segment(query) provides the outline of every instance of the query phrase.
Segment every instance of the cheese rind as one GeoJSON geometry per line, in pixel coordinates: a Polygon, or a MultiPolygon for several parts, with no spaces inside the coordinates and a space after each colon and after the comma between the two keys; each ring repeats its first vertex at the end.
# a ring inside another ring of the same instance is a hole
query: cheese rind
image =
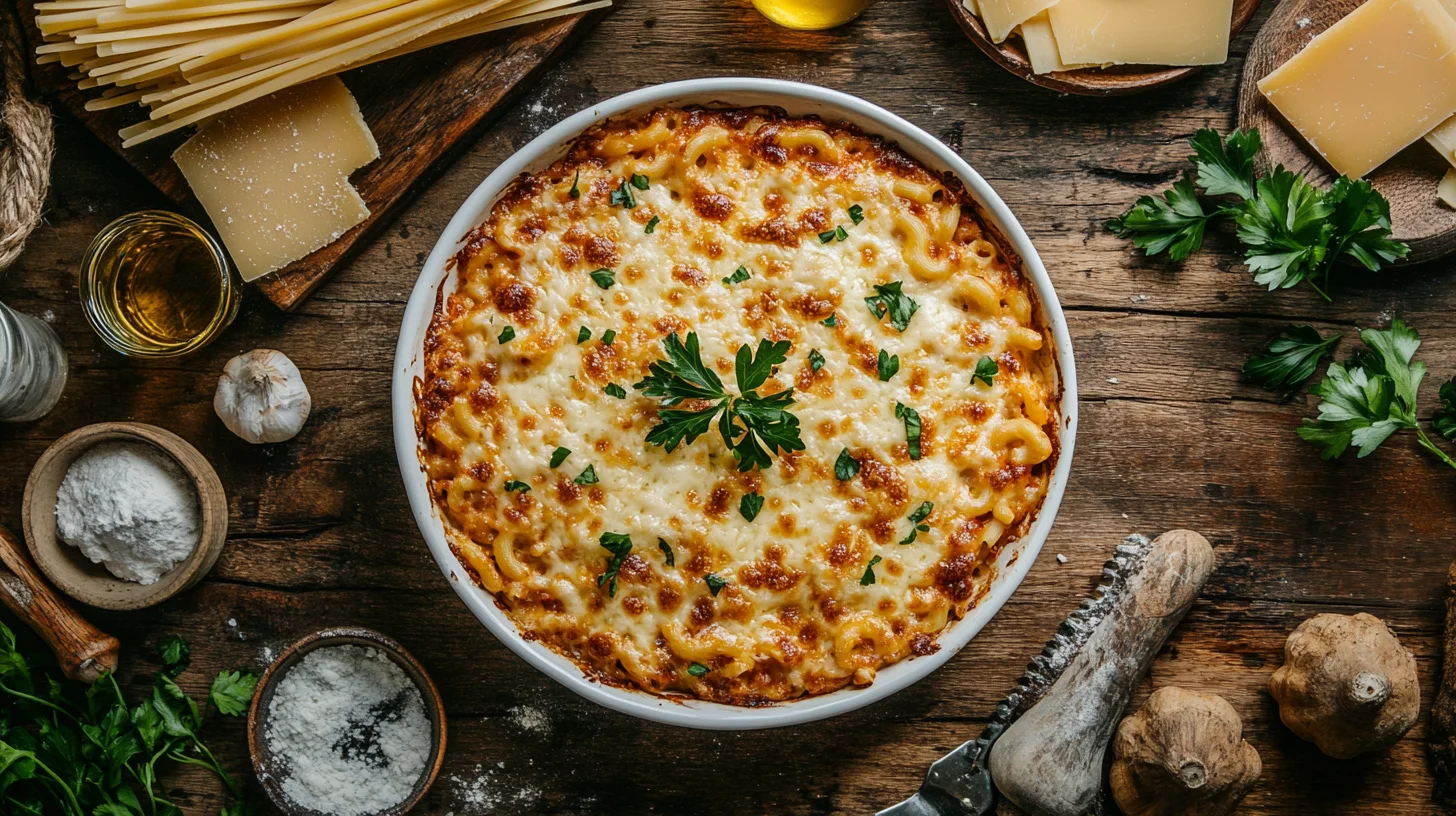
{"type": "Polygon", "coordinates": [[[348,181],[348,174],[379,157],[379,150],[351,94],[336,76],[293,88],[238,108],[209,124],[175,151],[173,157],[211,219],[245,282],[254,280],[326,246],[369,216],[368,207],[348,181]]]}
{"type": "Polygon", "coordinates": [[[1015,28],[1055,4],[1059,0],[977,0],[981,17],[992,40],[997,43],[1003,42],[1015,28]]]}
{"type": "Polygon", "coordinates": [[[1041,74],[1092,67],[1086,64],[1077,64],[1069,65],[1062,62],[1057,44],[1051,27],[1048,12],[1043,12],[1021,24],[1019,30],[1034,73],[1041,74]]]}
{"type": "Polygon", "coordinates": [[[1456,168],[1456,116],[1452,116],[1425,136],[1425,140],[1434,148],[1451,164],[1456,168]]]}
{"type": "Polygon", "coordinates": [[[1176,66],[1221,64],[1227,61],[1234,0],[1059,0],[1049,11],[1051,27],[1063,62],[1067,64],[1143,64],[1176,66]]]}
{"type": "Polygon", "coordinates": [[[1352,177],[1364,176],[1427,133],[1456,112],[1456,22],[1437,0],[1370,0],[1311,41],[1301,52],[1259,82],[1259,89],[1276,109],[1337,172],[1352,177]]]}

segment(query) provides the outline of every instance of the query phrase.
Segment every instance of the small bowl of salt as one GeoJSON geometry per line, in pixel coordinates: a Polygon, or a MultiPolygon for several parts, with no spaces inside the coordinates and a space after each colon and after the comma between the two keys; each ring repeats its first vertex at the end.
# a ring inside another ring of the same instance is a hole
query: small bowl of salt
{"type": "Polygon", "coordinates": [[[259,782],[276,806],[290,816],[400,816],[419,804],[439,773],[446,745],[446,719],[437,689],[420,664],[395,640],[367,628],[350,627],[325,630],[305,637],[285,650],[265,671],[250,707],[248,724],[250,753],[259,782]]]}
{"type": "Polygon", "coordinates": [[[111,610],[133,610],[156,605],[198,583],[214,565],[226,540],[228,517],[226,494],[216,473],[203,455],[182,438],[155,426],[126,422],[88,425],[58,439],[42,454],[26,482],[22,513],[26,543],[42,572],[60,589],[85,604],[111,610]]]}

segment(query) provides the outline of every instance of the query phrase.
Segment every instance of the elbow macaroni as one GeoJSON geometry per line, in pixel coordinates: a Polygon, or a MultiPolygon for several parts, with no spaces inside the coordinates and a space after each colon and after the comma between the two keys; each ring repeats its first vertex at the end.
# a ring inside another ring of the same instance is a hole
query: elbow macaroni
{"type": "Polygon", "coordinates": [[[527,635],[570,657],[599,681],[732,703],[756,705],[868,683],[888,664],[936,651],[935,638],[983,597],[1000,556],[1040,508],[1056,457],[1058,378],[1030,286],[955,181],[935,175],[879,139],[850,128],[756,110],[664,110],[633,121],[607,123],[582,136],[558,164],[516,182],[458,255],[459,285],[438,304],[416,393],[422,463],[459,560],[527,635]],[[672,452],[642,442],[663,407],[631,387],[662,354],[662,337],[697,332],[706,363],[732,388],[734,350],[765,337],[790,339],[792,348],[766,389],[792,388],[805,451],[777,457],[769,469],[739,475],[715,429],[672,452]],[[918,307],[903,332],[864,304],[878,285],[898,282],[918,307]],[[911,460],[896,402],[917,408],[923,420],[922,457],[911,460]],[[884,383],[863,359],[882,349],[901,358],[901,371],[884,383]],[[925,531],[901,546],[913,526],[907,517],[923,500],[935,503],[925,531]],[[636,174],[648,178],[629,209],[609,196],[636,174]],[[862,463],[859,477],[841,483],[833,473],[841,449],[862,463]],[[759,517],[749,523],[736,510],[749,489],[766,499],[759,517]],[[606,532],[630,535],[632,548],[619,558],[598,542],[606,532]],[[984,356],[999,364],[991,384],[970,379],[984,356]],[[602,290],[589,273],[613,269],[616,283],[602,290]],[[751,271],[747,282],[719,285],[740,264],[751,271]],[[571,452],[555,469],[548,463],[558,446],[571,452]],[[823,355],[819,370],[806,361],[810,348],[823,355]],[[597,480],[579,478],[589,464],[597,480]],[[614,383],[626,398],[604,393],[614,383]]]}

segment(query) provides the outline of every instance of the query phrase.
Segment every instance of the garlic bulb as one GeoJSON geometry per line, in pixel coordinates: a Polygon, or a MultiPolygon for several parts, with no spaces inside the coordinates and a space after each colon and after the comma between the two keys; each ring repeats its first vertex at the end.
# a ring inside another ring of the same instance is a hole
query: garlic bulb
{"type": "Polygon", "coordinates": [[[296,365],[282,352],[269,349],[256,349],[230,359],[219,381],[214,400],[214,409],[227,428],[238,436],[253,444],[283,442],[296,436],[308,418],[311,408],[311,398],[296,365]]]}

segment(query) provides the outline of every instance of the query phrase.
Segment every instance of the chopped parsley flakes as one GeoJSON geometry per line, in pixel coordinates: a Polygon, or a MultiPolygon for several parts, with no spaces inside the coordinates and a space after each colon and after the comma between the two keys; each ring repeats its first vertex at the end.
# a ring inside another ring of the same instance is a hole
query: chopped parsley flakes
{"type": "Polygon", "coordinates": [[[590,339],[592,335],[591,330],[585,326],[581,326],[578,333],[576,341],[578,345],[590,339]]]}
{"type": "Polygon", "coordinates": [[[906,330],[914,313],[918,310],[918,304],[911,298],[903,294],[903,282],[897,281],[892,283],[875,285],[876,295],[864,300],[877,319],[883,319],[888,313],[892,325],[901,333],[906,330]]]}
{"type": "Polygon", "coordinates": [[[594,469],[594,465],[589,465],[573,480],[575,484],[583,486],[598,485],[599,479],[594,469]]]}
{"type": "Polygon", "coordinates": [[[552,470],[558,467],[571,455],[571,450],[564,447],[557,447],[551,456],[549,465],[552,470]]]}
{"type": "Polygon", "coordinates": [[[660,221],[659,217],[654,215],[646,224],[643,231],[647,234],[653,234],[660,221]]]}
{"type": "Polygon", "coordinates": [[[873,568],[882,561],[881,557],[877,555],[871,558],[863,575],[860,580],[860,586],[868,586],[876,583],[876,577],[873,568]]]}
{"type": "Polygon", "coordinates": [[[600,268],[589,272],[590,276],[599,288],[605,290],[611,288],[615,283],[615,271],[609,268],[600,268]]]}
{"type": "Polygon", "coordinates": [[[732,285],[744,282],[750,279],[750,273],[746,266],[741,265],[729,276],[721,279],[725,285],[732,285]]]}
{"type": "Polygon", "coordinates": [[[756,492],[744,494],[741,498],[739,510],[742,516],[748,521],[753,522],[761,510],[765,501],[763,497],[756,492]]]}
{"type": "Polygon", "coordinates": [[[498,336],[498,343],[503,344],[508,343],[516,337],[516,333],[514,329],[511,325],[506,325],[498,336]]]}
{"type": "Polygon", "coordinates": [[[812,371],[816,373],[822,369],[826,361],[822,354],[817,349],[813,349],[808,353],[808,358],[812,371]]]}
{"type": "Polygon", "coordinates": [[[861,205],[856,204],[849,207],[847,210],[853,224],[858,225],[864,220],[863,209],[861,205]]]}
{"type": "Polygon", "coordinates": [[[671,567],[675,567],[675,556],[670,544],[664,538],[658,537],[658,546],[664,555],[665,566],[671,567]]]}
{"type": "Polygon", "coordinates": [[[608,561],[606,569],[597,579],[597,584],[599,588],[604,584],[608,585],[609,596],[614,597],[617,590],[617,581],[621,565],[633,546],[632,540],[628,534],[606,532],[600,536],[599,541],[600,545],[611,553],[611,557],[608,561]]]}
{"type": "Polygon", "coordinates": [[[708,587],[712,596],[716,597],[723,588],[727,586],[729,582],[712,573],[709,573],[704,576],[704,580],[708,587]]]}
{"type": "Polygon", "coordinates": [[[919,460],[922,454],[921,445],[922,422],[920,416],[916,410],[897,402],[895,409],[895,418],[903,420],[906,433],[908,454],[912,460],[919,460]]]}
{"type": "Polygon", "coordinates": [[[907,537],[897,543],[901,545],[906,545],[915,541],[919,532],[929,533],[929,526],[924,523],[933,511],[934,506],[932,502],[924,501],[907,517],[911,524],[911,529],[907,537]]]}
{"type": "Polygon", "coordinates": [[[880,349],[877,360],[878,377],[880,381],[885,382],[889,381],[898,371],[900,366],[900,360],[898,355],[890,356],[886,350],[880,349]]]}
{"type": "Polygon", "coordinates": [[[609,329],[603,333],[601,341],[604,345],[611,346],[613,343],[617,334],[615,330],[609,329]]]}
{"type": "Polygon", "coordinates": [[[848,481],[852,479],[860,472],[861,466],[858,460],[851,455],[846,447],[840,453],[835,463],[835,476],[840,481],[848,481]]]}
{"type": "Polygon", "coordinates": [[[579,168],[575,174],[572,186],[569,191],[569,195],[571,199],[579,199],[580,195],[580,191],[578,186],[580,174],[579,168]]]}
{"type": "Polygon", "coordinates": [[[606,394],[618,399],[626,399],[626,392],[621,386],[615,383],[609,383],[603,390],[606,394]]]}
{"type": "Polygon", "coordinates": [[[644,175],[635,173],[631,175],[630,180],[631,185],[639,190],[645,191],[649,189],[650,186],[648,177],[644,175]]]}
{"type": "Polygon", "coordinates": [[[636,205],[636,201],[627,182],[623,181],[618,187],[609,194],[609,204],[612,206],[621,206],[627,209],[633,209],[636,205]]]}
{"type": "Polygon", "coordinates": [[[972,376],[972,385],[979,381],[988,386],[993,385],[994,378],[999,372],[999,367],[995,360],[989,356],[983,356],[977,363],[976,367],[972,376]]]}
{"type": "Polygon", "coordinates": [[[530,486],[524,482],[516,480],[506,481],[504,485],[505,492],[519,492],[523,494],[530,491],[530,486]]]}
{"type": "Polygon", "coordinates": [[[708,674],[710,670],[708,666],[697,662],[692,662],[687,669],[687,673],[691,676],[697,678],[701,678],[708,674]]]}

